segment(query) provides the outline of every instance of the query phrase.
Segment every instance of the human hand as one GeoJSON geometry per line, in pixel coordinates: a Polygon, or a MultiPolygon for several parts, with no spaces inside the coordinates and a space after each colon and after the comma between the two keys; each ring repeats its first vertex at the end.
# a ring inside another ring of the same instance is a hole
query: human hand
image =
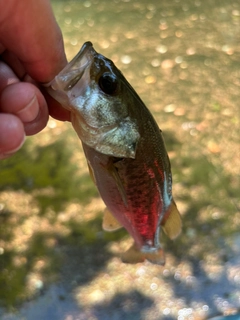
{"type": "Polygon", "coordinates": [[[63,121],[70,120],[69,111],[65,110],[54,100],[47,95],[42,93],[39,87],[38,83],[46,83],[52,80],[57,73],[64,67],[67,62],[65,57],[61,32],[55,20],[49,0],[40,0],[42,1],[30,0],[26,1],[12,0],[6,1],[0,0],[0,108],[0,159],[7,158],[19,149],[22,145],[26,135],[32,135],[37,133],[43,129],[47,123],[49,114],[55,118],[63,121]]]}

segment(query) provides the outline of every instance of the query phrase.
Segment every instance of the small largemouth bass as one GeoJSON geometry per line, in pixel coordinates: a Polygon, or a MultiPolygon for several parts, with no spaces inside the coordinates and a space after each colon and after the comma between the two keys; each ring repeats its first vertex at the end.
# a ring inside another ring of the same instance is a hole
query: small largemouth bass
{"type": "Polygon", "coordinates": [[[172,180],[170,163],[165,147],[161,131],[150,112],[113,62],[95,51],[91,42],[86,42],[77,55],[55,78],[50,84],[49,94],[70,111],[72,124],[82,142],[84,152],[88,162],[90,173],[106,206],[103,222],[103,228],[108,231],[112,231],[124,226],[134,240],[133,246],[121,256],[124,262],[134,263],[146,260],[156,264],[164,264],[165,260],[163,251],[159,241],[161,227],[171,239],[176,238],[181,231],[181,219],[172,195],[172,180]]]}

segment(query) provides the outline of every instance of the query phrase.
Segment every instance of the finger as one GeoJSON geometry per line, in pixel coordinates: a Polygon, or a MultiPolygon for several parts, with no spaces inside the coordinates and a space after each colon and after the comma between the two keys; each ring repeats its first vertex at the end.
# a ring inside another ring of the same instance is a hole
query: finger
{"type": "Polygon", "coordinates": [[[45,100],[41,92],[37,87],[30,83],[23,83],[19,82],[7,86],[2,92],[0,100],[1,111],[6,113],[10,113],[15,115],[22,121],[26,135],[32,135],[37,133],[43,129],[46,125],[48,120],[48,108],[45,100]]]}
{"type": "Polygon", "coordinates": [[[12,67],[11,68],[18,78],[23,80],[24,76],[26,75],[26,71],[23,66],[21,62],[19,61],[18,57],[13,54],[14,53],[7,51],[9,50],[3,50],[5,51],[1,54],[1,58],[8,66],[12,67]]]}
{"type": "Polygon", "coordinates": [[[61,32],[57,24],[49,0],[43,0],[39,1],[33,0],[28,0],[26,5],[26,1],[12,0],[5,2],[1,9],[0,26],[0,41],[4,47],[13,52],[19,59],[31,77],[40,82],[48,82],[65,66],[66,62],[63,46],[63,41],[61,32]]]}
{"type": "Polygon", "coordinates": [[[5,47],[0,43],[0,54],[1,54],[5,51],[5,47]]]}
{"type": "Polygon", "coordinates": [[[54,99],[44,90],[43,92],[45,99],[47,102],[50,116],[58,120],[65,121],[71,121],[70,111],[61,106],[58,102],[54,99]]]}
{"type": "Polygon", "coordinates": [[[19,82],[19,80],[15,74],[10,67],[5,64],[5,63],[0,61],[0,95],[1,93],[1,92],[6,86],[14,83],[19,82]]]}
{"type": "Polygon", "coordinates": [[[14,115],[1,113],[3,114],[0,114],[0,159],[3,159],[8,157],[15,152],[21,147],[24,142],[25,138],[24,127],[20,119],[14,115]]]}
{"type": "MultiPolygon", "coordinates": [[[[58,120],[65,121],[70,121],[70,112],[64,108],[57,102],[46,93],[46,90],[43,89],[43,93],[48,105],[50,115],[56,119],[58,120]]],[[[0,61],[0,95],[2,91],[2,90],[6,88],[7,85],[20,82],[19,81],[19,79],[9,66],[3,62],[0,61]]],[[[3,107],[5,112],[9,112],[9,107],[12,108],[12,105],[9,106],[8,103],[4,103],[3,107]]],[[[24,80],[28,82],[35,83],[34,82],[27,74],[24,79],[24,80]]],[[[26,87],[22,86],[22,91],[26,90],[26,87]]],[[[11,113],[15,113],[15,109],[11,111],[11,113]]],[[[13,104],[14,108],[18,106],[13,104]]]]}

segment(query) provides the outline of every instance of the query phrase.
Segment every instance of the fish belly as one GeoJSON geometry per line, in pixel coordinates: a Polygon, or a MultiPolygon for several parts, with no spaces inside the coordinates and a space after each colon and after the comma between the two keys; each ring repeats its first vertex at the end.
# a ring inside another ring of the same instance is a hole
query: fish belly
{"type": "Polygon", "coordinates": [[[93,172],[95,182],[100,194],[108,209],[113,215],[125,228],[133,238],[137,247],[142,251],[151,251],[160,248],[158,231],[163,207],[162,199],[158,184],[154,176],[150,174],[148,168],[142,164],[140,166],[136,159],[116,159],[100,153],[84,144],[82,145],[88,162],[93,172]]]}

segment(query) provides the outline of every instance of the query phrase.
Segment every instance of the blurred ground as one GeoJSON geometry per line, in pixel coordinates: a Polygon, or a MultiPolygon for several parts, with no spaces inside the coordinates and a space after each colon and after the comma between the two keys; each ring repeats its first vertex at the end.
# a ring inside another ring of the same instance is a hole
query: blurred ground
{"type": "Polygon", "coordinates": [[[119,254],[130,246],[131,240],[124,230],[109,234],[102,231],[101,224],[103,205],[89,176],[80,143],[70,124],[50,120],[46,129],[37,136],[28,138],[23,148],[14,157],[0,162],[0,319],[6,320],[35,319],[67,320],[88,319],[158,319],[164,320],[203,319],[220,314],[236,314],[240,308],[240,240],[239,231],[240,219],[239,178],[240,156],[240,107],[240,5],[238,1],[229,0],[161,1],[52,1],[57,18],[64,35],[67,54],[70,60],[87,40],[92,41],[96,50],[113,60],[136,90],[154,115],[163,131],[172,165],[174,187],[174,197],[182,214],[184,227],[182,235],[173,243],[163,236],[162,240],[166,253],[167,263],[163,268],[146,263],[128,266],[120,261],[119,254]]]}

